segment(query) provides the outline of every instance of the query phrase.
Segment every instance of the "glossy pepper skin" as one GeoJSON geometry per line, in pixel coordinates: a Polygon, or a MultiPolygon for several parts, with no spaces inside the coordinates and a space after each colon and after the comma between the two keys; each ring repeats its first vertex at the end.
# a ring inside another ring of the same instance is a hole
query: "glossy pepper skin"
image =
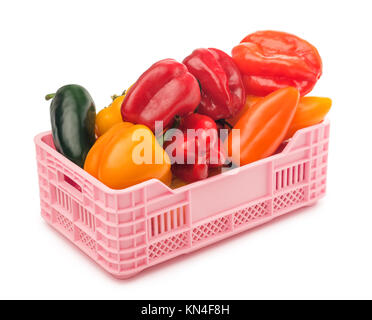
{"type": "MultiPolygon", "coordinates": [[[[286,140],[292,137],[295,132],[303,128],[317,124],[324,120],[325,117],[331,108],[332,104],[332,99],[325,97],[305,96],[300,98],[295,114],[284,139],[286,140]]],[[[263,99],[263,97],[253,96],[248,96],[244,108],[242,109],[243,113],[239,113],[235,118],[227,119],[227,122],[232,125],[236,124],[245,112],[255,104],[263,99]]]]}
{"type": "Polygon", "coordinates": [[[217,126],[214,120],[208,116],[196,113],[192,113],[181,120],[180,126],[177,128],[187,134],[188,129],[194,130],[198,132],[199,145],[208,148],[215,145],[217,142],[218,137],[217,126]]]}
{"type": "Polygon", "coordinates": [[[301,98],[294,116],[286,135],[285,140],[289,139],[293,136],[295,132],[303,128],[311,126],[319,123],[324,120],[325,117],[331,108],[332,104],[332,99],[325,97],[313,97],[307,96],[301,98]]]}
{"type": "Polygon", "coordinates": [[[259,31],[246,36],[232,51],[232,57],[242,73],[247,95],[248,94],[259,96],[264,96],[278,89],[290,86],[296,87],[300,91],[301,97],[310,92],[322,74],[322,60],[316,48],[308,42],[294,35],[282,32],[274,31],[259,31]]]}
{"type": "Polygon", "coordinates": [[[197,107],[200,101],[200,89],[197,81],[193,75],[189,73],[185,65],[172,59],[164,59],[152,65],[148,70],[144,72],[132,87],[128,91],[121,107],[122,118],[126,121],[145,125],[154,131],[155,129],[155,121],[163,121],[163,127],[165,128],[172,123],[175,116],[184,116],[194,111],[197,107]]]}
{"type": "Polygon", "coordinates": [[[226,162],[227,158],[224,148],[218,143],[204,151],[198,152],[201,150],[198,139],[185,135],[184,139],[178,147],[181,150],[182,160],[172,165],[172,171],[174,176],[186,182],[194,182],[208,178],[210,169],[222,167],[226,162]],[[194,163],[189,164],[187,161],[191,154],[191,159],[195,159],[194,163]]]}
{"type": "Polygon", "coordinates": [[[121,105],[124,99],[125,95],[121,95],[123,96],[116,97],[110,105],[99,112],[96,117],[96,133],[98,137],[102,135],[108,131],[111,127],[118,123],[122,122],[121,109],[121,105]]]}
{"type": "Polygon", "coordinates": [[[232,126],[234,126],[239,120],[242,116],[248,109],[249,108],[257,102],[261,100],[263,98],[261,97],[250,95],[248,95],[247,94],[245,103],[243,107],[238,114],[231,118],[225,120],[232,126]]]}
{"type": "Polygon", "coordinates": [[[50,112],[53,140],[57,151],[58,151],[80,167],[83,167],[85,159],[90,149],[95,141],[95,120],[96,114],[95,109],[95,105],[92,98],[86,89],[81,86],[72,84],[61,87],[55,94],[47,95],[46,100],[53,98],[50,107],[50,112]]]}
{"type": "MultiPolygon", "coordinates": [[[[178,133],[182,137],[176,140],[175,145],[171,150],[165,149],[173,154],[169,154],[175,162],[172,166],[172,173],[178,178],[186,182],[192,182],[208,178],[209,168],[220,168],[227,160],[226,154],[219,140],[216,123],[208,116],[197,114],[191,114],[182,120],[178,133]]],[[[166,143],[167,147],[171,143],[166,143]]]]}
{"type": "Polygon", "coordinates": [[[233,163],[244,165],[272,155],[283,141],[294,116],[300,97],[299,92],[296,88],[288,87],[276,91],[270,94],[249,108],[233,128],[240,130],[240,143],[232,139],[233,136],[231,132],[225,142],[228,154],[232,156],[233,163]],[[240,159],[236,156],[240,148],[240,159]]]}
{"type": "Polygon", "coordinates": [[[215,120],[227,118],[231,117],[238,113],[243,106],[245,101],[245,91],[241,75],[239,70],[231,57],[222,51],[214,48],[205,49],[204,47],[193,51],[192,54],[185,58],[183,62],[200,83],[202,94],[200,104],[198,108],[198,113],[205,114],[215,120]]]}
{"type": "Polygon", "coordinates": [[[158,179],[169,186],[172,178],[170,160],[166,153],[158,143],[155,137],[150,129],[143,125],[136,125],[126,122],[122,122],[115,125],[99,138],[89,152],[84,165],[84,169],[93,176],[112,189],[122,189],[142,182],[153,178],[158,179]],[[144,163],[137,161],[136,155],[141,156],[141,150],[143,150],[145,155],[149,150],[150,160],[144,163]]]}
{"type": "Polygon", "coordinates": [[[200,164],[174,164],[172,167],[172,171],[173,175],[182,180],[189,183],[194,182],[208,178],[208,174],[209,170],[208,166],[205,162],[200,164]]]}

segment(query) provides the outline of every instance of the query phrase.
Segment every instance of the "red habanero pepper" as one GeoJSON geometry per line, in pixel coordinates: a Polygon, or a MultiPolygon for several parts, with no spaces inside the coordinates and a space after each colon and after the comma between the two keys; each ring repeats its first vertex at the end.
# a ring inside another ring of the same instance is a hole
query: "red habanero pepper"
{"type": "Polygon", "coordinates": [[[300,91],[301,97],[310,92],[322,74],[322,60],[316,48],[306,41],[294,35],[282,32],[274,31],[258,31],[247,36],[242,40],[240,44],[234,47],[232,51],[232,57],[239,68],[243,75],[243,80],[247,94],[259,96],[264,96],[278,89],[290,86],[295,87],[300,91]]]}
{"type": "Polygon", "coordinates": [[[217,126],[214,120],[208,116],[196,113],[194,113],[189,115],[182,119],[180,125],[178,129],[186,133],[188,129],[195,130],[197,135],[200,143],[198,144],[208,149],[209,148],[217,143],[218,135],[217,126]]]}
{"type": "Polygon", "coordinates": [[[209,169],[208,164],[204,163],[199,164],[197,163],[195,164],[176,164],[172,165],[172,172],[174,176],[186,182],[193,182],[201,180],[208,178],[209,169]]]}
{"type": "Polygon", "coordinates": [[[198,108],[198,113],[204,114],[209,116],[215,120],[231,117],[238,113],[245,103],[245,93],[244,86],[240,72],[231,57],[222,51],[214,48],[205,49],[201,48],[193,51],[192,54],[185,58],[183,62],[187,67],[190,73],[194,75],[199,82],[202,91],[200,104],[198,108]]]}
{"type": "Polygon", "coordinates": [[[208,178],[209,168],[219,168],[226,162],[227,158],[225,151],[218,138],[217,126],[213,120],[207,116],[198,114],[191,114],[183,119],[178,131],[175,136],[175,144],[168,149],[171,143],[166,142],[166,150],[173,161],[172,170],[175,176],[187,182],[192,182],[208,178]]]}
{"type": "Polygon", "coordinates": [[[206,161],[210,168],[216,168],[220,167],[225,163],[227,159],[225,151],[220,142],[219,137],[217,125],[213,119],[205,115],[194,113],[189,115],[183,119],[179,128],[181,130],[185,133],[191,129],[196,131],[196,135],[198,140],[198,148],[204,152],[204,156],[206,157],[206,161]]]}
{"type": "Polygon", "coordinates": [[[189,138],[187,135],[184,135],[184,141],[180,144],[180,148],[185,147],[181,152],[182,156],[185,161],[177,162],[172,165],[171,169],[174,175],[175,176],[187,182],[192,182],[205,179],[209,176],[209,169],[222,167],[226,162],[227,158],[226,153],[223,147],[219,142],[209,149],[203,152],[199,152],[200,148],[198,139],[194,137],[189,138]],[[194,163],[188,163],[187,160],[191,155],[191,159],[195,159],[194,163]]]}
{"type": "Polygon", "coordinates": [[[173,175],[186,182],[193,182],[201,180],[208,178],[210,173],[210,169],[214,170],[219,169],[226,163],[227,159],[226,153],[223,148],[220,144],[216,144],[215,147],[204,154],[204,158],[200,159],[194,164],[175,164],[171,167],[173,175]]]}
{"type": "Polygon", "coordinates": [[[227,163],[227,156],[226,152],[222,143],[218,140],[214,147],[209,149],[206,153],[207,165],[208,163],[209,168],[220,168],[225,164],[227,163]]]}
{"type": "Polygon", "coordinates": [[[177,177],[187,182],[192,182],[204,179],[208,177],[208,166],[205,155],[199,150],[198,140],[196,136],[187,136],[187,133],[178,130],[172,138],[172,141],[165,141],[164,148],[170,157],[172,164],[171,169],[175,177],[177,177]]]}
{"type": "Polygon", "coordinates": [[[121,107],[121,111],[123,120],[138,124],[145,125],[154,131],[155,129],[155,121],[163,121],[163,127],[166,128],[173,120],[176,115],[184,116],[194,111],[197,107],[200,101],[200,89],[197,81],[193,75],[187,70],[186,66],[172,59],[164,59],[152,65],[148,70],[143,73],[132,87],[128,91],[121,107]]]}

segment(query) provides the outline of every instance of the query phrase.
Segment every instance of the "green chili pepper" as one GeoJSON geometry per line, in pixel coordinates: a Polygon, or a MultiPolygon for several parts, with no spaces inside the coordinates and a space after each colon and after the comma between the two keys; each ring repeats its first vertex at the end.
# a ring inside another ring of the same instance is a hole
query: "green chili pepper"
{"type": "Polygon", "coordinates": [[[80,167],[83,167],[86,156],[95,141],[95,118],[96,116],[95,105],[92,98],[86,89],[78,85],[67,85],[62,87],[54,94],[50,94],[46,96],[46,100],[53,98],[50,107],[50,112],[53,140],[57,151],[58,151],[80,167]]]}

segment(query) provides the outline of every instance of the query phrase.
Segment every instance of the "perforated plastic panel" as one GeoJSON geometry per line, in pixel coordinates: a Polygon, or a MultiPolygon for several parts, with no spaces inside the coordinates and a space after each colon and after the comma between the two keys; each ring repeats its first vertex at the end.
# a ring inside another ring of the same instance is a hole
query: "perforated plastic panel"
{"type": "Polygon", "coordinates": [[[107,271],[118,278],[128,278],[146,268],[179,255],[184,254],[261,224],[303,206],[312,204],[325,194],[326,188],[327,161],[329,137],[329,121],[298,131],[281,153],[268,158],[198,182],[173,190],[156,180],[151,180],[123,190],[112,190],[104,185],[58,153],[54,148],[50,132],[38,135],[35,139],[40,192],[41,212],[43,218],[107,271]]]}

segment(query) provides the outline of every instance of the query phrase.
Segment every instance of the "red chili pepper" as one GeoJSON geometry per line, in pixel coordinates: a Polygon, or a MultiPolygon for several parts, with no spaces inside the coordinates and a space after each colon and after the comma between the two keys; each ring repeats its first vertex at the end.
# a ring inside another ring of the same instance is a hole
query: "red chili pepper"
{"type": "Polygon", "coordinates": [[[248,94],[260,96],[264,96],[278,89],[290,86],[298,88],[302,97],[309,92],[310,92],[322,74],[322,60],[316,48],[306,41],[294,35],[282,32],[274,31],[259,31],[245,37],[240,44],[233,48],[232,53],[232,57],[242,73],[247,95],[248,94]]]}
{"type": "Polygon", "coordinates": [[[176,115],[184,116],[194,111],[197,107],[200,101],[200,89],[197,81],[193,75],[187,70],[186,66],[172,59],[164,59],[152,65],[148,70],[144,72],[132,87],[128,91],[121,107],[121,111],[123,119],[128,122],[143,124],[154,131],[155,127],[155,121],[163,121],[163,126],[166,127],[171,123],[176,115]]]}
{"type": "Polygon", "coordinates": [[[214,48],[205,49],[204,48],[193,50],[192,54],[185,58],[183,62],[187,67],[190,73],[194,75],[199,82],[202,93],[200,104],[198,108],[198,113],[207,115],[216,120],[230,117],[238,113],[245,103],[245,93],[244,86],[240,72],[231,57],[222,51],[214,48]]]}

